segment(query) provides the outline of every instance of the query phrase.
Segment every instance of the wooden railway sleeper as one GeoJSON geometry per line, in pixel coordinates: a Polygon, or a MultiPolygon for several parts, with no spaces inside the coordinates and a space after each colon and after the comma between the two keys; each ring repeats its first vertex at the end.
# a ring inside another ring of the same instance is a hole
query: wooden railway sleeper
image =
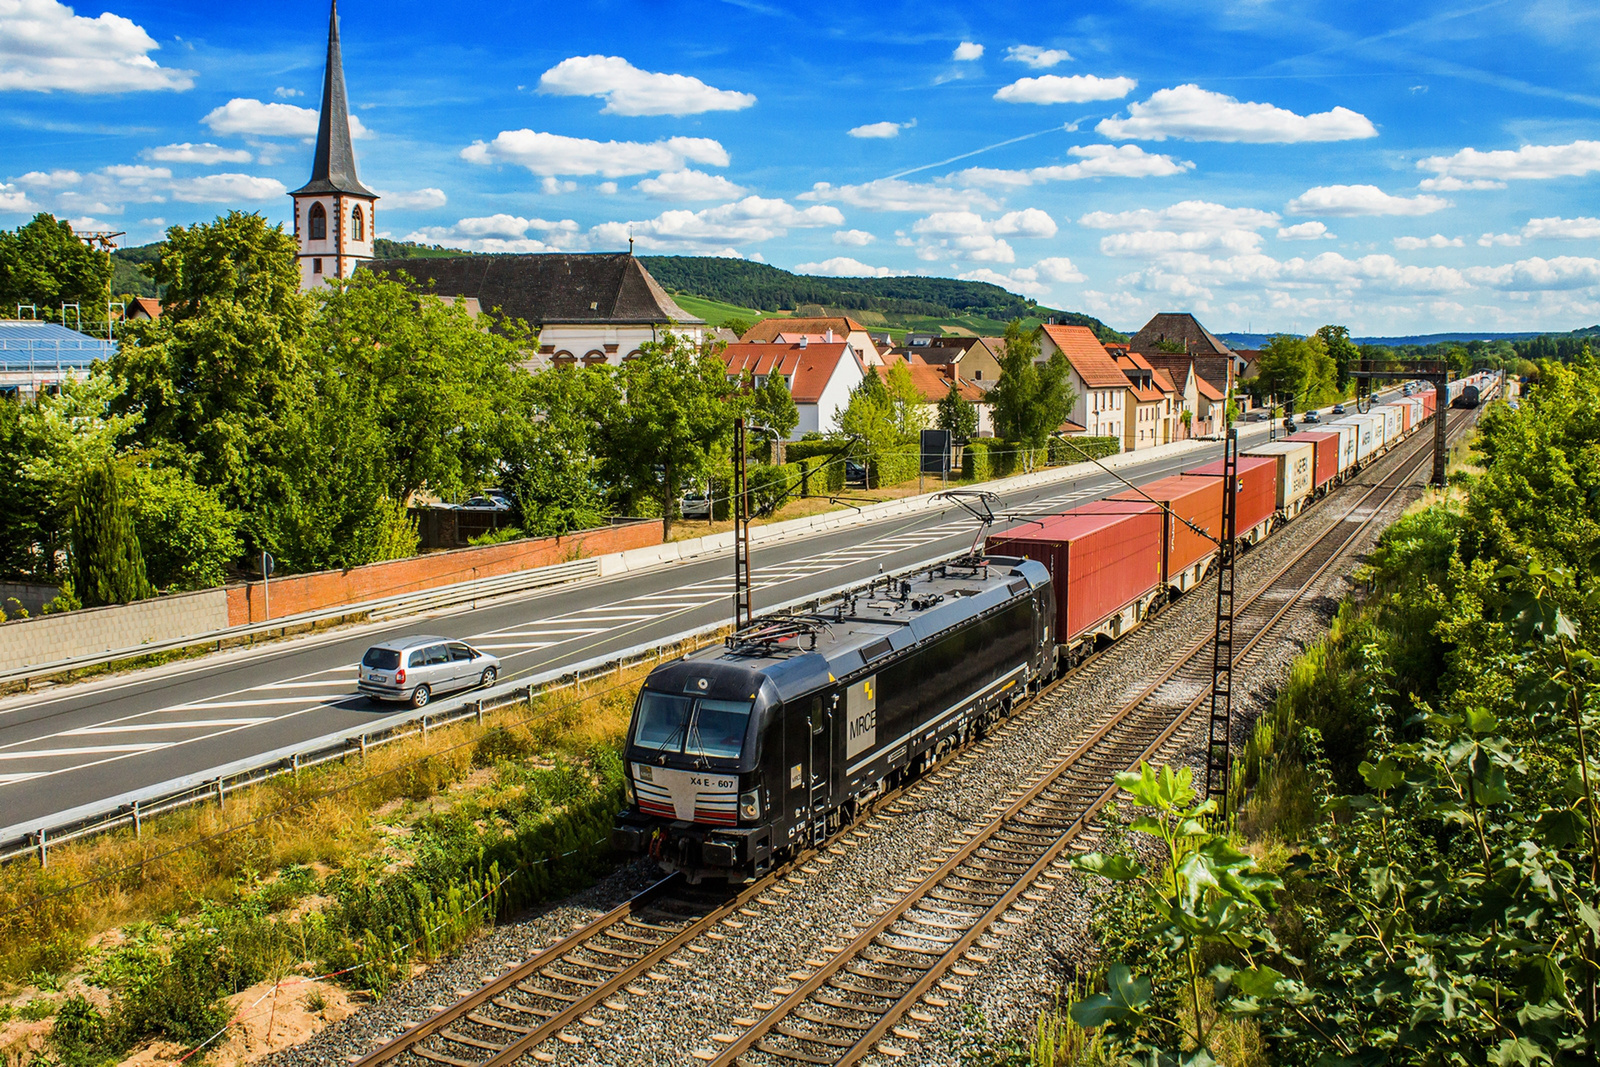
{"type": "Polygon", "coordinates": [[[779,1023],[773,1027],[774,1032],[797,1040],[839,1048],[850,1048],[856,1043],[855,1039],[834,1037],[811,1033],[791,1027],[784,1023],[779,1023]]]}
{"type": "Polygon", "coordinates": [[[542,1007],[538,1007],[521,1001],[517,1001],[504,996],[492,998],[491,1003],[515,1012],[543,1019],[552,1018],[559,1014],[559,1010],[542,1007]]]}
{"type": "Polygon", "coordinates": [[[462,1034],[452,1029],[447,1029],[440,1032],[438,1036],[455,1043],[470,1047],[483,1049],[495,1053],[501,1052],[507,1045],[492,1042],[462,1034]]]}
{"type": "Polygon", "coordinates": [[[435,1052],[421,1045],[413,1047],[410,1051],[427,1060],[444,1064],[448,1067],[482,1067],[482,1061],[474,1061],[462,1059],[435,1052]]]}
{"type": "Polygon", "coordinates": [[[566,1003],[574,1003],[581,999],[581,995],[569,994],[547,989],[541,986],[537,987],[519,986],[518,990],[527,994],[544,997],[566,1003]]]}
{"type": "Polygon", "coordinates": [[[926,972],[927,968],[917,968],[913,966],[901,965],[899,969],[909,972],[909,976],[903,975],[895,975],[869,968],[858,962],[850,962],[843,967],[844,971],[862,978],[890,983],[903,984],[908,984],[926,972]]]}
{"type": "MultiPolygon", "coordinates": [[[[797,1017],[817,1024],[858,1031],[869,1030],[873,1024],[823,1016],[801,1005],[794,1013],[797,1017]]],[[[860,1009],[865,1014],[871,1014],[860,1009]]]]}
{"type": "MultiPolygon", "coordinates": [[[[825,987],[816,991],[812,997],[817,1003],[841,1009],[857,1011],[866,1014],[875,1014],[881,1009],[855,1004],[833,995],[829,988],[825,987]]],[[[894,998],[887,994],[879,993],[869,994],[876,999],[892,1003],[894,998]]]]}
{"type": "MultiPolygon", "coordinates": [[[[564,982],[592,989],[601,987],[609,983],[603,979],[594,979],[578,976],[569,975],[550,966],[545,968],[540,972],[543,976],[556,981],[564,982]]],[[[574,1002],[579,998],[573,997],[574,1002]]]]}
{"type": "Polygon", "coordinates": [[[534,1028],[491,1018],[476,1011],[467,1014],[466,1018],[473,1023],[494,1029],[502,1030],[513,1033],[524,1034],[531,1032],[534,1028]]]}
{"type": "Polygon", "coordinates": [[[756,1045],[761,1051],[793,1061],[821,1065],[832,1065],[837,1063],[838,1057],[823,1057],[793,1049],[785,1049],[775,1045],[764,1038],[756,1045]]]}
{"type": "Polygon", "coordinates": [[[584,945],[575,949],[573,954],[562,957],[563,962],[567,962],[575,966],[583,967],[610,974],[619,974],[625,971],[628,967],[593,961],[584,960],[576,958],[576,952],[581,951],[588,951],[592,947],[584,945]]]}
{"type": "Polygon", "coordinates": [[[647,954],[643,953],[631,953],[594,944],[592,939],[578,947],[588,951],[607,956],[624,959],[636,962],[645,958],[647,954]]]}

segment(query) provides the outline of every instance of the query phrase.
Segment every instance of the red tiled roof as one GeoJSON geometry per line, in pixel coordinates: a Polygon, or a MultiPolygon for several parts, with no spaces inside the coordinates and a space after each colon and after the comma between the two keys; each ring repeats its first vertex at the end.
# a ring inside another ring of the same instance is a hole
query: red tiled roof
{"type": "MultiPolygon", "coordinates": [[[[886,363],[876,370],[886,379],[890,369],[898,363],[904,363],[911,375],[912,379],[925,403],[936,404],[949,392],[951,379],[944,374],[941,366],[932,365],[909,359],[905,355],[892,353],[884,357],[886,363]]],[[[986,401],[986,393],[971,382],[957,379],[959,393],[965,399],[974,403],[986,401]]]]}
{"type": "Polygon", "coordinates": [[[1201,375],[1196,375],[1197,388],[1201,395],[1214,402],[1222,402],[1225,398],[1223,392],[1201,375]]]}
{"type": "Polygon", "coordinates": [[[1127,388],[1135,397],[1138,402],[1145,403],[1158,403],[1164,398],[1161,390],[1153,385],[1148,387],[1138,385],[1130,380],[1127,384],[1127,388]]]}
{"type": "Polygon", "coordinates": [[[1126,376],[1090,329],[1080,326],[1046,325],[1041,328],[1054,344],[1060,349],[1089,388],[1120,388],[1127,384],[1126,376]]]}
{"type": "Polygon", "coordinates": [[[1153,374],[1154,380],[1158,387],[1167,392],[1177,394],[1179,391],[1168,371],[1160,369],[1154,369],[1153,374]]]}
{"type": "Polygon", "coordinates": [[[1069,435],[1085,433],[1087,428],[1069,419],[1062,423],[1058,429],[1061,433],[1069,435]]]}
{"type": "Polygon", "coordinates": [[[162,311],[162,306],[160,300],[151,297],[135,296],[129,302],[126,313],[130,318],[136,309],[141,311],[151,319],[159,319],[162,311]]]}
{"type": "Polygon", "coordinates": [[[776,340],[779,334],[796,334],[821,335],[831,328],[837,339],[842,341],[852,332],[867,332],[863,325],[846,316],[805,318],[783,317],[763,319],[752,326],[740,340],[747,342],[771,342],[776,340]]]}
{"type": "Polygon", "coordinates": [[[730,374],[769,375],[776,372],[788,376],[791,382],[790,391],[796,403],[817,403],[841,360],[854,350],[843,341],[830,344],[774,344],[759,342],[742,342],[726,346],[720,354],[730,374]]]}

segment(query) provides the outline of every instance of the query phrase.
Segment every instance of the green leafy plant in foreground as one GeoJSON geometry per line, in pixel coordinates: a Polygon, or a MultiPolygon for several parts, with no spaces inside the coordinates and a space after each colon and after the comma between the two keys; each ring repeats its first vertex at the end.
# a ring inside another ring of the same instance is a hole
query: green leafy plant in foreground
{"type": "Polygon", "coordinates": [[[1253,1016],[1284,994],[1284,975],[1264,962],[1267,956],[1282,954],[1264,919],[1277,906],[1272,892],[1283,887],[1279,877],[1258,871],[1252,858],[1210,828],[1208,821],[1217,812],[1214,800],[1197,801],[1190,770],[1141,765],[1138,771],[1117,774],[1117,783],[1148,811],[1131,822],[1131,829],[1151,835],[1164,855],[1162,867],[1146,866],[1128,852],[1087,854],[1073,860],[1078,869],[1115,882],[1135,884],[1154,919],[1148,935],[1161,943],[1171,964],[1160,984],[1119,961],[1106,970],[1106,991],[1087,996],[1071,1006],[1071,1018],[1085,1029],[1104,1028],[1103,1037],[1114,1051],[1155,1064],[1207,1065],[1216,1062],[1211,1046],[1219,1023],[1228,1018],[1253,1016]]]}

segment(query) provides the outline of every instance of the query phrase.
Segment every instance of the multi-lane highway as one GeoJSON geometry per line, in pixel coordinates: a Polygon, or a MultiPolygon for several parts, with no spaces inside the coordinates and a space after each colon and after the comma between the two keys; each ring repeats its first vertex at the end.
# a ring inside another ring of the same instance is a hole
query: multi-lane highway
{"type": "MultiPolygon", "coordinates": [[[[355,665],[370,643],[407,634],[442,634],[493,651],[503,659],[502,681],[573,664],[613,651],[659,641],[731,617],[732,577],[730,559],[724,555],[507,600],[478,608],[344,630],[0,701],[0,827],[46,824],[47,816],[384,718],[396,706],[371,704],[355,693],[355,665]]],[[[959,551],[972,541],[977,524],[964,510],[951,506],[758,548],[753,557],[755,610],[959,551]]],[[[1122,488],[1115,478],[1095,470],[1073,479],[1004,496],[1005,507],[1028,512],[1060,510],[1122,488]]],[[[1136,483],[1208,462],[1220,454],[1220,443],[1127,465],[1118,473],[1136,483]]],[[[1263,438],[1268,427],[1254,423],[1243,430],[1247,441],[1263,438]]]]}

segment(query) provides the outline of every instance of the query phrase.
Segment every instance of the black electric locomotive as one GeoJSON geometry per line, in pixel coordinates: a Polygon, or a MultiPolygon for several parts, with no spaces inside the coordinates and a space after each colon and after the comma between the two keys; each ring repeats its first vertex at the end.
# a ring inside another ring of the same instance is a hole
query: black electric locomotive
{"type": "Polygon", "coordinates": [[[616,819],[612,841],[623,851],[651,854],[666,870],[683,871],[690,879],[754,877],[802,847],[818,844],[854,818],[860,806],[1009,711],[1016,698],[1041,684],[1055,661],[1051,623],[1055,613],[1049,574],[1038,562],[1008,557],[952,561],[905,579],[881,580],[813,613],[767,617],[715,647],[660,666],[648,676],[635,707],[626,747],[629,805],[616,819]]]}

